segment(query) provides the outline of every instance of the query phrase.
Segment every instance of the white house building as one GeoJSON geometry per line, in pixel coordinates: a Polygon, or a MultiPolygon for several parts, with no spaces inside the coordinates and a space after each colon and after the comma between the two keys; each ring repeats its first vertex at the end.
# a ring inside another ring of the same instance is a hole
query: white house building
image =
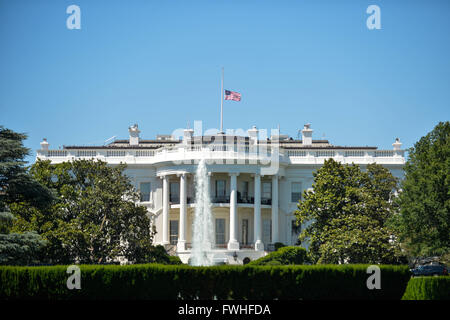
{"type": "Polygon", "coordinates": [[[45,138],[36,154],[38,159],[48,159],[55,163],[80,159],[99,159],[111,165],[127,163],[126,173],[140,192],[142,205],[146,206],[152,222],[156,227],[157,233],[154,241],[165,246],[185,262],[189,259],[191,251],[192,227],[195,205],[195,190],[194,177],[198,161],[205,158],[209,176],[215,239],[214,250],[220,258],[226,259],[228,263],[243,263],[262,256],[273,248],[274,243],[281,242],[287,245],[296,244],[300,229],[296,226],[294,213],[305,189],[311,188],[313,181],[313,172],[322,166],[325,159],[330,158],[345,164],[355,163],[363,167],[371,163],[380,164],[389,169],[394,176],[402,178],[405,159],[399,138],[394,142],[392,150],[379,150],[375,147],[353,147],[332,145],[328,140],[312,140],[312,130],[309,124],[303,127],[301,140],[277,134],[261,138],[261,131],[254,127],[243,135],[231,134],[195,135],[193,129],[183,129],[181,139],[168,135],[159,135],[153,140],[141,139],[137,124],[129,128],[129,139],[115,141],[103,146],[65,146],[61,149],[51,150],[45,138]]]}

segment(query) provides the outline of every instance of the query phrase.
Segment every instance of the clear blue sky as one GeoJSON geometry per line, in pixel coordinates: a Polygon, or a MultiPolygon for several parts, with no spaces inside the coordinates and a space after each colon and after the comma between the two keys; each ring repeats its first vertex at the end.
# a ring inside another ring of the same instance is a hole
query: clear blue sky
{"type": "Polygon", "coordinates": [[[280,123],[282,133],[295,137],[305,123],[311,122],[315,139],[327,138],[335,145],[375,146],[390,149],[395,137],[400,137],[405,147],[410,147],[437,124],[450,119],[450,1],[379,1],[195,0],[122,1],[78,0],[0,0],[0,125],[29,134],[26,146],[33,149],[32,161],[42,138],[47,137],[52,149],[64,145],[101,144],[112,136],[128,138],[128,126],[138,122],[143,138],[154,138],[156,134],[165,134],[201,119],[205,128],[219,128],[220,68],[225,66],[225,88],[242,93],[242,102],[226,101],[224,109],[225,128],[276,128],[280,123]],[[81,9],[81,30],[69,30],[66,26],[66,7],[76,3],[81,9]],[[366,8],[374,3],[381,8],[381,30],[368,30],[366,8]]]}

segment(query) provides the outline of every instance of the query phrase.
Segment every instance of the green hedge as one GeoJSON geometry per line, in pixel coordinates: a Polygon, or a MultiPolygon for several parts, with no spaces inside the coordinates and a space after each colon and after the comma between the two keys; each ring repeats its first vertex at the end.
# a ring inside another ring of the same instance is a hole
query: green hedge
{"type": "Polygon", "coordinates": [[[185,265],[163,265],[149,264],[124,266],[108,265],[81,265],[81,289],[68,290],[65,283],[70,275],[66,273],[66,266],[36,267],[16,267],[8,266],[0,267],[0,299],[144,299],[311,299],[401,299],[410,276],[408,266],[381,266],[381,290],[369,290],[366,286],[367,279],[370,275],[366,273],[368,265],[341,265],[289,266],[233,266],[193,267],[185,265]]]}
{"type": "Polygon", "coordinates": [[[251,261],[248,265],[280,265],[303,264],[307,262],[307,252],[305,248],[292,246],[284,246],[286,247],[281,247],[276,251],[272,252],[265,256],[255,260],[251,261]]]}
{"type": "Polygon", "coordinates": [[[408,284],[404,295],[402,299],[405,300],[450,300],[450,276],[440,276],[438,277],[417,277],[411,278],[408,284]]]}

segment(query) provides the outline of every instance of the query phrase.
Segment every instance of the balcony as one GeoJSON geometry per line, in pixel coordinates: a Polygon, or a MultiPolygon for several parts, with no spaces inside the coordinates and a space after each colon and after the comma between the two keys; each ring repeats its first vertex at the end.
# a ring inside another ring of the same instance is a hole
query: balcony
{"type": "Polygon", "coordinates": [[[250,204],[254,204],[254,198],[247,195],[245,195],[241,196],[240,192],[238,192],[237,201],[237,203],[250,204]]]}
{"type": "Polygon", "coordinates": [[[180,199],[179,195],[171,195],[170,194],[169,199],[170,204],[180,204],[180,199]]]}
{"type": "MultiPolygon", "coordinates": [[[[254,197],[242,196],[238,195],[237,202],[237,203],[242,204],[254,204],[254,197]]],[[[261,198],[261,204],[264,205],[271,205],[272,203],[272,199],[270,198],[261,198]]]]}
{"type": "Polygon", "coordinates": [[[228,196],[215,196],[217,197],[212,197],[211,200],[212,203],[229,203],[230,201],[230,197],[228,196]]]}
{"type": "MultiPolygon", "coordinates": [[[[215,197],[211,197],[211,203],[224,204],[229,204],[230,202],[230,196],[213,196],[215,197]]],[[[238,196],[237,199],[237,203],[240,204],[254,204],[254,197],[242,197],[238,196]]],[[[261,200],[261,204],[264,205],[269,205],[269,207],[272,203],[272,199],[270,198],[262,198],[261,200]]],[[[180,202],[179,197],[171,197],[170,199],[170,203],[173,204],[179,204],[180,202]]],[[[195,204],[195,198],[188,197],[187,199],[187,203],[190,204],[195,204]]]]}

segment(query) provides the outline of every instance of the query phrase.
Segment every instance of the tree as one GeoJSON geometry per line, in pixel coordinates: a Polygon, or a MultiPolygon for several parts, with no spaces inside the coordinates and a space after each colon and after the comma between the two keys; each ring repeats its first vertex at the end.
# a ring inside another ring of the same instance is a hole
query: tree
{"type": "Polygon", "coordinates": [[[405,178],[402,182],[398,202],[401,211],[391,219],[391,223],[397,231],[400,241],[404,244],[404,248],[413,256],[449,255],[450,251],[450,122],[441,122],[429,133],[418,141],[413,147],[408,150],[409,156],[405,166],[405,178]]]}
{"type": "Polygon", "coordinates": [[[43,258],[43,250],[47,242],[41,238],[36,232],[26,232],[24,233],[12,233],[6,234],[0,233],[0,265],[29,265],[42,264],[43,258]]]}
{"type": "Polygon", "coordinates": [[[150,228],[150,221],[145,207],[136,204],[138,195],[131,184],[128,177],[123,174],[126,165],[111,167],[104,162],[91,160],[79,160],[57,164],[38,160],[31,168],[30,172],[35,179],[47,187],[54,190],[58,199],[43,211],[20,203],[10,207],[12,211],[18,218],[14,225],[15,229],[21,231],[36,230],[49,242],[48,253],[52,263],[103,263],[110,262],[122,256],[132,262],[146,262],[152,249],[153,232],[150,228]]]}
{"type": "Polygon", "coordinates": [[[32,205],[40,207],[45,205],[52,201],[53,196],[49,189],[45,187],[30,176],[26,167],[24,158],[29,154],[29,149],[23,146],[23,141],[27,138],[27,134],[17,133],[0,125],[0,211],[5,210],[8,203],[26,201],[32,205]]]}
{"type": "Polygon", "coordinates": [[[299,201],[298,208],[295,213],[297,217],[297,223],[305,225],[299,237],[300,241],[307,241],[309,245],[309,256],[315,263],[398,263],[400,254],[399,248],[393,237],[392,231],[386,226],[386,222],[396,209],[395,204],[391,201],[397,189],[398,180],[388,170],[377,164],[369,164],[366,171],[362,171],[358,165],[344,165],[331,159],[325,161],[323,166],[313,174],[314,178],[313,190],[304,192],[303,201],[299,201]]]}
{"type": "Polygon", "coordinates": [[[17,133],[0,125],[0,264],[26,265],[31,264],[37,264],[42,262],[42,253],[46,243],[37,233],[33,231],[21,233],[11,233],[15,217],[10,211],[10,206],[18,202],[27,202],[32,206],[43,207],[53,200],[53,196],[51,191],[32,178],[29,174],[25,164],[24,158],[29,154],[29,149],[23,146],[23,140],[26,139],[26,134],[17,133]]]}

